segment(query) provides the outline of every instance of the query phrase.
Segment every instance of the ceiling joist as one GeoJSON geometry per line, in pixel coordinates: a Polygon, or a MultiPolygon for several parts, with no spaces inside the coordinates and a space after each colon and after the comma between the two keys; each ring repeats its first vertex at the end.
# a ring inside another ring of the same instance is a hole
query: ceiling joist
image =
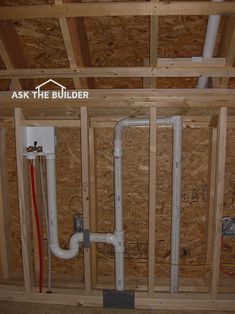
{"type": "MultiPolygon", "coordinates": [[[[234,109],[235,89],[192,89],[93,89],[87,90],[90,96],[86,99],[58,98],[54,99],[36,98],[31,97],[24,99],[12,99],[12,92],[0,92],[0,105],[1,109],[11,109],[17,106],[19,107],[32,109],[35,108],[55,108],[55,110],[62,108],[67,108],[70,110],[73,108],[78,108],[85,105],[88,107],[92,107],[97,109],[102,108],[125,108],[129,107],[138,109],[146,107],[155,106],[158,108],[171,108],[173,111],[176,108],[183,108],[187,110],[194,108],[213,109],[224,106],[234,109]]],[[[71,92],[76,92],[76,90],[71,90],[71,92]]],[[[28,91],[29,96],[32,94],[28,91]]]]}
{"type": "MultiPolygon", "coordinates": [[[[224,57],[225,57],[225,61],[227,66],[233,66],[235,58],[235,16],[230,16],[226,18],[226,22],[223,31],[223,36],[221,40],[219,52],[219,56],[224,57]]],[[[229,78],[230,77],[224,77],[219,80],[219,87],[222,88],[226,88],[228,84],[229,78]]]]}
{"type": "Polygon", "coordinates": [[[51,78],[49,77],[58,78],[84,78],[91,77],[95,78],[106,77],[122,77],[120,78],[129,77],[190,77],[198,77],[202,76],[215,77],[235,77],[235,67],[231,67],[227,66],[223,67],[217,66],[208,66],[186,67],[182,67],[177,67],[90,67],[78,68],[74,69],[64,68],[57,68],[25,69],[0,70],[0,79],[15,78],[19,78],[23,79],[30,78],[51,78]]]}
{"type": "MultiPolygon", "coordinates": [[[[90,54],[89,49],[85,26],[83,17],[75,18],[70,18],[60,17],[59,21],[64,42],[67,55],[70,67],[73,68],[87,66],[91,66],[90,54]]],[[[77,77],[73,78],[75,88],[92,88],[95,82],[91,79],[81,79],[77,77]]],[[[71,0],[61,1],[63,0],[55,0],[55,4],[60,5],[64,3],[71,3],[71,0]]]]}
{"type": "Polygon", "coordinates": [[[176,15],[231,15],[235,14],[235,2],[223,2],[201,1],[174,1],[172,2],[127,2],[83,3],[66,3],[59,5],[52,4],[48,5],[34,5],[12,6],[2,6],[0,12],[0,20],[22,19],[35,18],[49,18],[72,17],[104,16],[149,16],[153,15],[157,16],[176,15]]]}
{"type": "MultiPolygon", "coordinates": [[[[157,65],[158,49],[158,16],[150,16],[150,56],[149,60],[150,60],[149,64],[151,67],[155,67],[157,65]]],[[[156,78],[152,78],[152,76],[149,80],[149,87],[151,88],[155,88],[156,86],[156,78]]],[[[158,2],[158,0],[151,0],[154,2],[158,2]]]]}

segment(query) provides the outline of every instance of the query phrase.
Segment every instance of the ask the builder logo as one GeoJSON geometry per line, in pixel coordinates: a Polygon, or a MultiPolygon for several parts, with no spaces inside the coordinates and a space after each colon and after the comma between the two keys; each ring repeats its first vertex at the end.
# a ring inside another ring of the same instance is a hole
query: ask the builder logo
{"type": "Polygon", "coordinates": [[[52,79],[50,79],[45,82],[39,85],[32,91],[14,91],[12,94],[11,98],[14,99],[88,99],[89,97],[89,92],[87,91],[67,90],[66,87],[52,79]],[[61,89],[57,90],[53,90],[47,91],[48,90],[43,90],[40,88],[51,82],[56,85],[61,89]]]}

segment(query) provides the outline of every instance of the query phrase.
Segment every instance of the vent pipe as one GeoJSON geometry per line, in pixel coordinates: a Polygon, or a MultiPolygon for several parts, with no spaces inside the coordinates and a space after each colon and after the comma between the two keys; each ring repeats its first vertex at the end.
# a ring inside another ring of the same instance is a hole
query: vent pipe
{"type": "MultiPolygon", "coordinates": [[[[202,55],[203,58],[209,58],[213,57],[217,38],[218,31],[220,23],[221,16],[219,15],[210,15],[208,18],[207,28],[206,33],[203,50],[202,55]]],[[[198,88],[202,89],[207,87],[208,85],[208,80],[209,78],[205,76],[200,76],[197,83],[197,88],[198,88]]],[[[223,2],[223,0],[213,0],[211,1],[218,2],[223,2]]]]}

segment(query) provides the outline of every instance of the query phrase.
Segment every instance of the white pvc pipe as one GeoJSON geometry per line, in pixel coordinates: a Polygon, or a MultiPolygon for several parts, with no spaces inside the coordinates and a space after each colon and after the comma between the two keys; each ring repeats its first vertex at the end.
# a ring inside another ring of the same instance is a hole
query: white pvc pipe
{"type": "MultiPolygon", "coordinates": [[[[46,157],[46,167],[47,187],[48,209],[49,226],[50,240],[50,248],[53,254],[57,257],[63,259],[70,259],[74,257],[78,254],[79,250],[79,241],[74,241],[76,237],[72,236],[70,239],[69,245],[69,249],[67,250],[62,249],[59,244],[58,235],[57,209],[56,198],[56,183],[55,160],[55,154],[47,154],[46,157]]],[[[83,239],[78,239],[81,241],[83,239]]]]}
{"type": "MultiPolygon", "coordinates": [[[[213,57],[214,52],[215,48],[218,31],[220,23],[221,16],[219,15],[210,15],[208,18],[207,28],[206,33],[203,50],[202,57],[205,58],[209,58],[213,57]]],[[[198,79],[197,86],[197,88],[206,88],[208,84],[208,77],[202,76],[198,79]]],[[[211,1],[218,2],[223,2],[223,0],[213,0],[211,1]]]]}
{"type": "Polygon", "coordinates": [[[170,283],[170,292],[174,293],[178,292],[179,278],[179,263],[180,241],[180,222],[181,200],[181,166],[182,144],[182,119],[180,116],[176,116],[174,120],[173,129],[173,163],[172,170],[173,168],[172,185],[172,207],[171,242],[171,260],[170,283]]]}
{"type": "MultiPolygon", "coordinates": [[[[61,248],[59,244],[58,235],[57,209],[56,200],[56,183],[55,160],[55,154],[48,154],[46,156],[46,160],[47,172],[46,170],[47,178],[47,186],[48,208],[49,227],[50,239],[50,248],[53,254],[57,257],[61,259],[71,259],[79,254],[79,242],[83,242],[84,238],[83,233],[74,233],[71,237],[69,243],[69,249],[66,250],[61,248]]],[[[107,233],[108,234],[96,233],[90,233],[90,242],[101,242],[111,244],[114,246],[115,252],[119,250],[118,244],[115,235],[107,233]]]]}
{"type": "MultiPolygon", "coordinates": [[[[114,233],[118,242],[119,250],[115,252],[115,259],[116,281],[116,289],[120,291],[124,291],[124,243],[123,220],[123,216],[122,183],[122,128],[130,126],[144,126],[149,125],[149,119],[123,119],[116,124],[115,129],[114,151],[114,155],[115,181],[115,231],[114,233]]],[[[171,118],[165,118],[157,120],[159,124],[171,124],[171,118]]]]}
{"type": "MultiPolygon", "coordinates": [[[[168,118],[160,118],[155,121],[159,125],[173,125],[173,175],[172,198],[172,225],[171,258],[174,263],[171,267],[170,284],[170,292],[177,292],[178,287],[179,267],[178,268],[179,260],[179,255],[180,245],[179,241],[180,235],[180,217],[181,171],[182,132],[182,118],[179,116],[175,116],[168,118]]],[[[122,216],[123,211],[122,202],[122,128],[130,126],[149,126],[149,119],[123,119],[116,124],[115,129],[114,151],[115,181],[115,215],[116,227],[115,233],[117,240],[120,240],[119,245],[123,250],[116,254],[116,285],[119,290],[124,290],[124,249],[123,237],[124,239],[122,216]]]]}
{"type": "MultiPolygon", "coordinates": [[[[115,230],[114,234],[108,234],[90,233],[90,242],[100,242],[112,244],[115,250],[116,289],[120,291],[124,290],[124,237],[122,215],[123,211],[122,202],[122,140],[121,136],[123,127],[132,126],[142,126],[149,125],[149,119],[124,119],[119,122],[115,128],[114,154],[115,160],[115,230]]],[[[50,247],[53,254],[59,258],[64,259],[70,259],[79,254],[79,242],[83,242],[83,233],[76,233],[71,236],[69,243],[69,249],[65,250],[60,247],[58,237],[57,209],[56,202],[56,184],[55,161],[55,154],[46,154],[47,176],[48,212],[49,218],[50,242],[50,247]]],[[[173,139],[174,144],[173,145],[174,154],[173,161],[173,184],[172,207],[172,211],[174,211],[174,215],[172,213],[172,223],[175,227],[173,234],[178,237],[178,241],[172,241],[172,258],[175,262],[174,267],[171,268],[171,278],[178,277],[179,236],[179,218],[178,220],[180,209],[180,180],[181,162],[179,162],[181,158],[181,141],[182,119],[178,115],[170,118],[161,118],[156,120],[157,124],[173,125],[173,130],[174,134],[173,139]]],[[[175,280],[171,279],[171,285],[175,282],[175,280]]],[[[176,290],[171,288],[172,292],[176,290]]],[[[177,281],[175,286],[178,287],[177,281]]]]}

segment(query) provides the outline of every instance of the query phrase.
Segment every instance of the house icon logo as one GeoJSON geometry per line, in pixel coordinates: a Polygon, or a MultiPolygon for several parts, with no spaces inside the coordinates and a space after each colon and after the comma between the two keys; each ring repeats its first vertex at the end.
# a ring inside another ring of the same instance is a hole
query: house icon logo
{"type": "Polygon", "coordinates": [[[66,90],[66,87],[52,79],[50,79],[46,81],[39,85],[35,87],[35,91],[36,89],[39,93],[41,90],[41,88],[51,82],[52,83],[55,85],[58,85],[56,86],[60,87],[61,91],[64,90],[66,90]]]}
{"type": "Polygon", "coordinates": [[[89,97],[89,92],[87,91],[69,90],[63,85],[59,83],[52,79],[48,79],[48,80],[39,85],[35,87],[35,90],[31,91],[14,91],[12,94],[11,98],[14,99],[32,99],[30,98],[37,99],[88,99],[89,97]],[[59,89],[47,90],[41,88],[49,83],[52,83],[57,86],[59,87],[59,89]]]}

